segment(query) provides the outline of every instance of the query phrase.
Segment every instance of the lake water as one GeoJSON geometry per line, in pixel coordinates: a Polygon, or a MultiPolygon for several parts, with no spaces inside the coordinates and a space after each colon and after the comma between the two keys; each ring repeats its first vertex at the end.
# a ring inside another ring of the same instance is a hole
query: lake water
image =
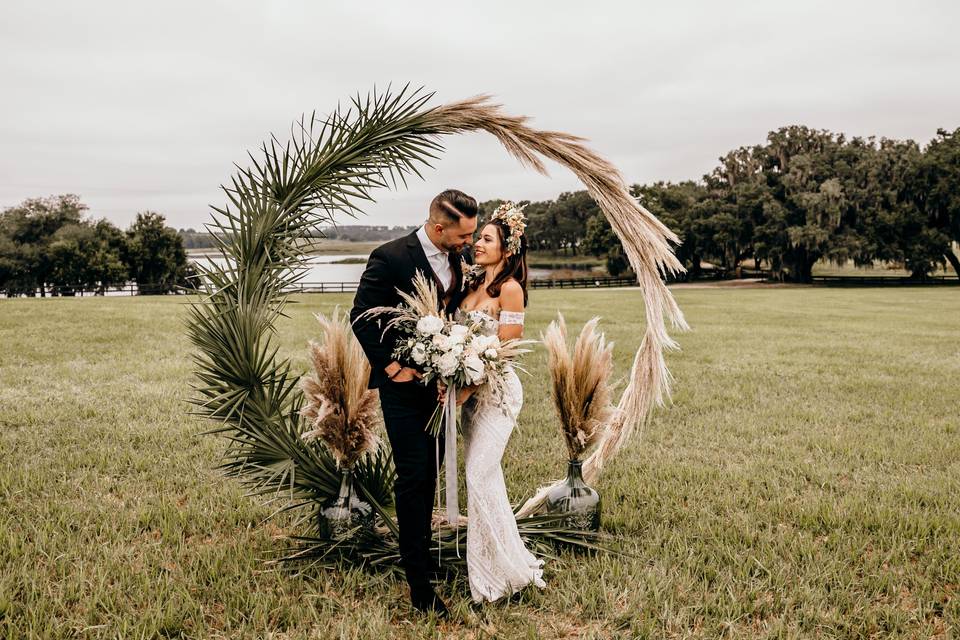
{"type": "MultiPolygon", "coordinates": [[[[354,291],[365,268],[368,254],[323,254],[311,256],[307,262],[308,272],[300,282],[306,291],[354,291]],[[353,264],[341,264],[339,262],[353,259],[353,264]],[[333,283],[344,283],[344,286],[328,286],[333,283]]],[[[188,261],[202,264],[212,260],[215,264],[224,265],[226,260],[215,254],[189,254],[188,261]]],[[[105,296],[132,296],[136,290],[136,283],[131,281],[121,288],[113,288],[105,292],[105,296]]],[[[548,269],[529,269],[529,279],[549,278],[552,271],[548,269]]],[[[75,293],[76,297],[95,297],[95,291],[80,291],[75,293]]],[[[0,294],[1,299],[6,295],[0,294]]]]}
{"type": "MultiPolygon", "coordinates": [[[[368,255],[360,254],[321,254],[310,257],[307,263],[308,271],[301,282],[309,284],[314,283],[358,283],[365,268],[368,255]],[[349,260],[349,258],[358,262],[354,264],[338,264],[339,261],[349,260]]],[[[541,278],[550,276],[550,269],[529,269],[529,278],[541,278]]],[[[208,258],[204,255],[191,255],[190,259],[195,262],[205,262],[208,258]]],[[[223,258],[216,256],[209,256],[218,265],[225,264],[223,258]]]]}
{"type": "MultiPolygon", "coordinates": [[[[306,283],[351,282],[359,282],[368,256],[360,254],[327,254],[311,256],[307,262],[308,271],[302,280],[306,283]],[[350,259],[364,261],[353,264],[335,264],[339,261],[344,261],[350,259]]],[[[226,261],[220,256],[189,256],[192,261],[203,263],[209,260],[222,267],[226,261]]]]}

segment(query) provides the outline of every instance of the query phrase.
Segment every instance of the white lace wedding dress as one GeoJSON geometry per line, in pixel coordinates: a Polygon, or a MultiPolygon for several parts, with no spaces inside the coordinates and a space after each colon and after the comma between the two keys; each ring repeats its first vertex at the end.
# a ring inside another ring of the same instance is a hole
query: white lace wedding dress
{"type": "MultiPolygon", "coordinates": [[[[511,369],[506,374],[502,392],[484,385],[463,404],[462,413],[468,517],[467,542],[467,558],[468,576],[472,599],[477,602],[492,601],[513,594],[529,584],[544,587],[542,562],[527,550],[519,534],[513,511],[508,498],[501,465],[502,456],[522,406],[523,390],[516,373],[511,369]]],[[[496,334],[500,322],[482,311],[473,310],[459,313],[468,315],[472,321],[483,321],[484,333],[496,334]]],[[[500,315],[500,321],[513,324],[523,324],[523,313],[503,311],[500,315]]]]}

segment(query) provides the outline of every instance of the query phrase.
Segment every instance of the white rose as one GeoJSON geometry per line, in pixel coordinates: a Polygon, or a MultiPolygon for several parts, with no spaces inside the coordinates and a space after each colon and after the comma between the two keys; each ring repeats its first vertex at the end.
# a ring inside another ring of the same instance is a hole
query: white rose
{"type": "Polygon", "coordinates": [[[427,354],[425,348],[422,344],[418,343],[413,347],[411,352],[411,356],[414,361],[418,364],[423,364],[426,359],[427,354]]]}
{"type": "Polygon", "coordinates": [[[451,336],[466,336],[469,330],[467,326],[460,324],[455,324],[451,327],[449,332],[451,336]]]}
{"type": "Polygon", "coordinates": [[[461,352],[466,345],[465,337],[460,334],[456,334],[452,335],[443,335],[441,340],[436,345],[444,351],[448,351],[456,347],[460,347],[461,352]]]}
{"type": "Polygon", "coordinates": [[[498,355],[498,351],[492,348],[488,348],[484,353],[484,355],[487,359],[492,360],[497,359],[498,355]]]}
{"type": "Polygon", "coordinates": [[[442,319],[436,316],[428,315],[419,319],[416,326],[417,331],[423,334],[431,335],[436,334],[442,330],[444,326],[444,323],[442,319]]]}
{"type": "Polygon", "coordinates": [[[451,352],[449,352],[444,354],[438,359],[436,363],[442,377],[450,377],[455,373],[458,367],[459,363],[457,356],[451,352]]]}
{"type": "Polygon", "coordinates": [[[476,354],[469,354],[464,360],[464,369],[470,384],[478,384],[483,380],[485,372],[485,367],[483,362],[476,354]]]}

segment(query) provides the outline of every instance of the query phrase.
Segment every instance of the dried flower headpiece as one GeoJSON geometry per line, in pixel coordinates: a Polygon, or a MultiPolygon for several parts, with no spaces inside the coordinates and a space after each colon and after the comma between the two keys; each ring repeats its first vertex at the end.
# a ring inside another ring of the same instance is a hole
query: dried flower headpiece
{"type": "Polygon", "coordinates": [[[526,220],[522,212],[526,205],[518,206],[509,200],[500,205],[490,218],[490,222],[497,221],[501,221],[507,225],[510,231],[509,237],[506,240],[507,249],[515,255],[519,253],[521,246],[521,237],[526,226],[526,220]]]}

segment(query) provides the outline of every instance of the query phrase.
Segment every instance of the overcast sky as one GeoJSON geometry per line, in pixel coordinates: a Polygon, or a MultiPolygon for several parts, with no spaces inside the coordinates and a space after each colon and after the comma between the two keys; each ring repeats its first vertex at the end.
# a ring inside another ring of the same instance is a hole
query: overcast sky
{"type": "MultiPolygon", "coordinates": [[[[482,3],[348,2],[173,2],[4,0],[0,6],[0,208],[30,197],[77,192],[95,217],[106,217],[124,228],[140,210],[164,213],[171,226],[200,228],[209,218],[208,205],[223,202],[218,187],[270,131],[283,138],[294,117],[314,109],[324,114],[355,93],[408,82],[436,92],[432,105],[489,92],[511,112],[531,116],[533,126],[579,134],[620,167],[630,183],[697,178],[714,168],[718,156],[734,147],[762,142],[769,130],[792,123],[850,133],[928,141],[938,127],[960,128],[960,1],[882,2],[802,1],[784,2],[486,2],[482,3]]],[[[555,164],[548,179],[520,167],[486,133],[449,138],[438,168],[400,194],[382,190],[362,224],[412,224],[422,220],[430,198],[445,187],[459,188],[478,198],[546,199],[580,187],[572,174],[555,164]]]]}

